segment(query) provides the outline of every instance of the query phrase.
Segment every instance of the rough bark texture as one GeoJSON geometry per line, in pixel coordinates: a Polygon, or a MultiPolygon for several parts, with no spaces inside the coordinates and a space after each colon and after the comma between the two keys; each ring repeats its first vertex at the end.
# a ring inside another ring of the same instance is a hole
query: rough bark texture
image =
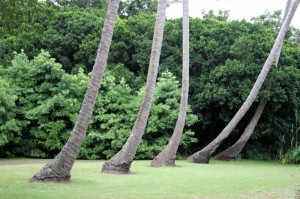
{"type": "MultiPolygon", "coordinates": [[[[251,120],[245,129],[239,140],[233,145],[224,151],[218,154],[214,157],[214,159],[219,160],[231,160],[236,159],[239,154],[247,143],[249,139],[253,133],[256,126],[261,116],[265,106],[267,102],[262,99],[261,99],[257,108],[251,120]]],[[[282,22],[283,23],[287,15],[289,10],[292,6],[292,0],[287,0],[282,22]]],[[[282,47],[283,43],[281,45],[277,54],[276,53],[275,62],[275,67],[277,67],[281,52],[282,47]]],[[[271,88],[271,82],[269,82],[267,88],[268,92],[271,88]]]]}
{"type": "Polygon", "coordinates": [[[118,9],[119,5],[119,0],[110,0],[105,21],[101,39],[98,50],[89,85],[86,92],[80,111],[78,118],[73,129],[70,137],[59,154],[51,162],[47,164],[36,174],[28,181],[32,182],[68,182],[71,176],[70,172],[78,154],[90,120],[98,93],[105,68],[107,61],[110,46],[111,42],[118,9]]]}
{"type": "Polygon", "coordinates": [[[208,163],[211,155],[215,150],[230,134],[249,109],[256,98],[259,91],[272,65],[276,59],[276,57],[282,45],[285,36],[292,19],[299,4],[299,0],[295,0],[293,5],[286,17],[286,19],[281,27],[280,31],[278,35],[270,53],[257,79],[249,95],[241,107],[232,119],[228,124],[216,138],[204,148],[188,157],[188,162],[197,163],[208,163]]]}
{"type": "Polygon", "coordinates": [[[189,77],[189,0],[183,0],[183,27],[182,25],[183,33],[183,57],[182,80],[182,86],[180,106],[178,117],[174,131],[170,140],[168,144],[163,151],[156,156],[151,163],[151,167],[171,166],[175,166],[176,155],[180,142],[184,127],[185,123],[188,101],[189,77]]]}
{"type": "Polygon", "coordinates": [[[245,129],[242,135],[237,142],[226,150],[218,154],[214,157],[214,159],[219,160],[231,160],[236,159],[236,158],[246,144],[253,133],[256,126],[261,116],[263,111],[266,104],[266,102],[262,100],[261,100],[256,110],[254,115],[249,123],[245,129]]]}
{"type": "Polygon", "coordinates": [[[111,159],[104,163],[102,170],[103,173],[114,174],[126,174],[130,173],[130,167],[134,157],[137,149],[141,141],[147,122],[149,115],[156,82],[159,63],[161,49],[163,37],[166,10],[167,4],[167,0],[158,0],[158,4],[156,20],[151,53],[146,85],[145,91],[142,103],[136,120],[128,139],[120,151],[111,158],[111,159]]]}

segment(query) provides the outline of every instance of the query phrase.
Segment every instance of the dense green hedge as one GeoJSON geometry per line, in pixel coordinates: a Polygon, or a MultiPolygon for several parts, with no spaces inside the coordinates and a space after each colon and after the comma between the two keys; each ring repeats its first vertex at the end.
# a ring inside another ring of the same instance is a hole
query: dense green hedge
{"type": "MultiPolygon", "coordinates": [[[[1,126],[0,143],[2,157],[10,156],[43,157],[53,157],[62,147],[69,136],[76,119],[89,78],[81,69],[78,74],[68,74],[63,70],[61,65],[55,62],[48,52],[43,51],[32,60],[28,60],[27,56],[23,53],[16,55],[12,62],[12,66],[6,69],[2,68],[2,72],[7,82],[1,79],[0,84],[3,91],[1,99],[1,118],[4,122],[1,126]]],[[[121,148],[129,134],[136,117],[144,90],[143,86],[137,93],[133,91],[122,77],[119,81],[114,75],[115,71],[107,70],[99,94],[90,126],[79,157],[89,159],[108,158],[115,154],[121,148]]],[[[145,138],[138,150],[137,159],[153,158],[164,147],[172,133],[178,115],[180,93],[179,82],[170,72],[163,72],[158,80],[151,113],[146,131],[145,138]]],[[[197,116],[192,114],[190,109],[187,118],[187,128],[184,134],[181,146],[184,151],[190,144],[196,141],[194,134],[188,127],[197,122],[197,116]]]]}

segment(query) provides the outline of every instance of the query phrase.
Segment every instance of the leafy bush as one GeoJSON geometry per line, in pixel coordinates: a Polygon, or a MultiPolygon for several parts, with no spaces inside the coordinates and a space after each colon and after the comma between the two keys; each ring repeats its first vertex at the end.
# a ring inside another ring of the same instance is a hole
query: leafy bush
{"type": "MultiPolygon", "coordinates": [[[[110,71],[107,71],[103,80],[102,87],[99,94],[95,109],[95,113],[92,119],[91,126],[87,135],[86,139],[80,152],[80,158],[94,159],[103,158],[109,158],[119,151],[125,142],[129,135],[136,118],[144,91],[144,87],[135,95],[124,79],[117,83],[115,82],[115,78],[110,71]]],[[[171,136],[178,114],[180,93],[179,82],[170,72],[163,72],[158,79],[151,112],[142,142],[137,151],[136,159],[151,159],[161,151],[167,143],[171,136]]],[[[194,137],[194,132],[187,129],[183,135],[181,147],[186,148],[192,143],[197,141],[194,137]]],[[[190,107],[187,116],[186,126],[189,127],[197,121],[197,117],[191,113],[190,107]]]]}
{"type": "Polygon", "coordinates": [[[16,103],[17,109],[16,117],[18,126],[21,130],[22,134],[23,142],[15,143],[16,148],[20,147],[23,151],[20,151],[23,155],[33,157],[51,157],[59,151],[68,137],[76,119],[87,83],[88,78],[82,71],[75,75],[70,75],[65,72],[60,64],[56,63],[54,59],[50,57],[48,52],[43,51],[30,62],[24,53],[18,54],[13,61],[11,66],[7,72],[13,83],[16,89],[17,101],[16,103]]]}
{"type": "Polygon", "coordinates": [[[0,157],[5,156],[4,154],[8,155],[8,152],[4,151],[1,150],[3,147],[11,143],[12,142],[18,142],[20,139],[20,130],[17,125],[15,118],[16,112],[16,108],[15,101],[17,97],[14,93],[14,89],[12,89],[10,84],[0,77],[0,151],[0,157]]]}
{"type": "Polygon", "coordinates": [[[300,145],[299,147],[292,149],[294,150],[289,150],[284,156],[281,161],[283,163],[290,163],[299,164],[300,162],[300,145]]]}

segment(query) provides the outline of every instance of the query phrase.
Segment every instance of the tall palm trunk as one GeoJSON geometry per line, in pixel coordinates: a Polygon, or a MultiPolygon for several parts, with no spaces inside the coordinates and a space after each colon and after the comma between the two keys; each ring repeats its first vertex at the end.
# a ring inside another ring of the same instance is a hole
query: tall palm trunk
{"type": "Polygon", "coordinates": [[[246,113],[256,98],[259,91],[270,69],[272,64],[273,64],[280,49],[287,31],[292,19],[299,4],[299,0],[295,0],[294,4],[287,15],[286,19],[283,24],[278,35],[270,53],[257,79],[249,95],[241,107],[229,123],[215,139],[210,143],[206,147],[190,156],[188,159],[189,162],[198,163],[208,163],[211,155],[224,139],[225,139],[229,136],[231,132],[236,126],[246,113]]]}
{"type": "MultiPolygon", "coordinates": [[[[236,159],[236,158],[242,150],[250,138],[253,133],[256,126],[261,116],[267,102],[263,99],[261,99],[257,108],[254,115],[253,116],[238,141],[227,149],[220,153],[215,156],[214,159],[219,160],[229,160],[236,159]]],[[[292,6],[292,0],[287,0],[286,5],[286,6],[283,17],[282,22],[283,23],[287,15],[289,10],[292,6]]],[[[281,45],[275,59],[275,67],[277,67],[281,52],[282,46],[283,45],[281,45]]],[[[271,82],[269,82],[267,88],[268,92],[271,88],[271,82]]]]}
{"type": "Polygon", "coordinates": [[[179,113],[175,128],[171,138],[168,144],[163,151],[156,156],[151,163],[151,167],[171,166],[175,166],[176,153],[179,146],[184,127],[185,123],[187,107],[188,103],[189,78],[189,0],[183,0],[183,27],[182,25],[183,33],[183,57],[182,80],[182,84],[181,99],[179,113]]]}
{"type": "Polygon", "coordinates": [[[107,12],[103,30],[101,39],[98,50],[89,85],[86,92],[80,111],[78,118],[73,129],[70,137],[59,154],[51,162],[47,164],[36,174],[30,179],[30,182],[51,182],[65,182],[69,181],[71,176],[70,172],[78,154],[90,120],[94,107],[95,102],[97,97],[103,75],[107,61],[109,50],[111,44],[113,32],[120,0],[110,0],[107,12]]]}
{"type": "Polygon", "coordinates": [[[122,149],[103,165],[102,170],[103,173],[120,174],[126,174],[130,173],[130,167],[145,130],[151,107],[152,100],[154,93],[155,85],[157,77],[160,55],[163,37],[166,10],[167,4],[167,0],[158,0],[158,4],[157,11],[155,27],[152,45],[152,49],[151,54],[149,66],[145,91],[143,100],[136,120],[129,137],[126,142],[123,146],[122,149]]]}

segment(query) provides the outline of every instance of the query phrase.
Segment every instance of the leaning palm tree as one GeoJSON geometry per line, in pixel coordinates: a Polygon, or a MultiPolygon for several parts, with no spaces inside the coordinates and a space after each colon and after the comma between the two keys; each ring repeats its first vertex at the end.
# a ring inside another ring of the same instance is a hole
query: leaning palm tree
{"type": "Polygon", "coordinates": [[[189,78],[189,0],[183,0],[183,27],[182,25],[183,33],[183,56],[182,79],[182,84],[181,99],[179,113],[175,128],[171,138],[167,146],[155,157],[151,163],[151,167],[171,166],[175,166],[176,153],[179,146],[184,127],[185,123],[187,107],[188,103],[189,78]]]}
{"type": "Polygon", "coordinates": [[[110,0],[107,12],[103,30],[101,39],[98,50],[89,85],[86,92],[77,120],[73,129],[70,137],[59,154],[49,163],[44,166],[41,170],[30,179],[30,182],[68,182],[71,176],[70,172],[76,159],[80,149],[83,139],[85,136],[89,121],[93,112],[94,106],[98,93],[105,68],[112,39],[113,31],[115,24],[118,9],[120,0],[110,0]]]}
{"type": "Polygon", "coordinates": [[[103,173],[122,174],[126,174],[130,173],[130,167],[145,130],[151,107],[152,100],[154,93],[155,85],[157,77],[160,55],[163,37],[166,10],[167,4],[167,0],[158,0],[158,4],[157,11],[156,20],[151,53],[149,66],[146,85],[145,91],[142,103],[134,125],[130,134],[126,142],[123,146],[122,149],[103,165],[102,170],[103,173]]]}
{"type": "Polygon", "coordinates": [[[269,55],[251,91],[249,95],[241,107],[232,119],[228,124],[216,138],[210,143],[206,147],[190,156],[187,160],[194,163],[208,163],[211,155],[215,150],[222,142],[225,139],[229,136],[232,131],[243,117],[251,106],[257,96],[259,91],[262,86],[271,67],[274,62],[279,51],[282,45],[283,41],[292,19],[297,9],[300,0],[294,0],[293,6],[289,11],[277,37],[269,55]]]}
{"type": "MultiPolygon", "coordinates": [[[[240,153],[244,147],[247,143],[253,133],[256,126],[261,116],[267,102],[263,99],[261,99],[254,114],[249,123],[246,127],[243,133],[237,142],[231,146],[227,149],[216,155],[215,155],[214,159],[219,160],[231,160],[236,158],[240,153]]],[[[292,0],[287,0],[286,6],[283,17],[282,21],[283,23],[289,10],[292,6],[292,0]]],[[[275,64],[274,62],[275,68],[278,64],[279,59],[281,53],[282,45],[281,45],[275,58],[275,64]]],[[[267,91],[271,89],[271,82],[269,82],[267,87],[267,91]]]]}
{"type": "Polygon", "coordinates": [[[227,149],[220,153],[215,156],[214,159],[219,160],[232,160],[236,158],[242,150],[251,136],[258,122],[266,104],[266,101],[262,100],[259,103],[257,108],[254,114],[249,123],[245,129],[243,133],[237,142],[233,145],[227,149]]]}

